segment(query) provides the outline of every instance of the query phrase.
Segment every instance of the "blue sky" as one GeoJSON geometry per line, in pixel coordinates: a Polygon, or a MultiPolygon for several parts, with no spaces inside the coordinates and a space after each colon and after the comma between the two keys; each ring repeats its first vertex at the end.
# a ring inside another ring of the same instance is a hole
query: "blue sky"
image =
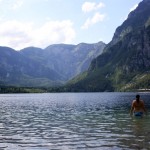
{"type": "Polygon", "coordinates": [[[143,0],[0,0],[0,46],[8,46],[17,50],[27,47],[32,46],[44,48],[52,44],[58,44],[62,43],[69,44],[78,44],[82,42],[87,43],[95,43],[101,41],[106,43],[110,42],[117,27],[122,24],[127,17],[129,13],[137,7],[138,3],[143,0]]]}

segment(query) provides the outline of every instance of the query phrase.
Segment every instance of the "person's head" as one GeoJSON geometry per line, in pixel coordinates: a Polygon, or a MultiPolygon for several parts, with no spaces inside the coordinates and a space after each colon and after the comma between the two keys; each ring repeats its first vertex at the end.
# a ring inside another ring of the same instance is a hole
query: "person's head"
{"type": "Polygon", "coordinates": [[[136,96],[136,100],[139,101],[140,97],[141,96],[137,94],[136,96]]]}

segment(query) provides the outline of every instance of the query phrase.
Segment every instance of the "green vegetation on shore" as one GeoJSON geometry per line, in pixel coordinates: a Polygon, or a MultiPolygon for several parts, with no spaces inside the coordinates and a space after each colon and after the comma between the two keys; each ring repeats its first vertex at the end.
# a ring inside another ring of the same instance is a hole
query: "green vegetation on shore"
{"type": "Polygon", "coordinates": [[[1,87],[0,88],[0,93],[45,93],[46,91],[46,89],[45,88],[41,88],[27,87],[21,87],[7,86],[3,86],[1,87]]]}

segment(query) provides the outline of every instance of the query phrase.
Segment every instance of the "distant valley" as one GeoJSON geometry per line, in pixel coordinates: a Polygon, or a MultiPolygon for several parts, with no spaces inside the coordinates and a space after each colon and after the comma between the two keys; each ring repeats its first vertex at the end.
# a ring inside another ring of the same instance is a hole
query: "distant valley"
{"type": "Polygon", "coordinates": [[[7,47],[0,47],[0,84],[3,85],[13,86],[36,87],[47,87],[51,86],[52,87],[61,85],[70,79],[83,72],[87,70],[92,60],[102,53],[104,48],[106,44],[102,42],[97,42],[99,43],[92,44],[80,43],[82,44],[75,45],[59,44],[51,45],[44,49],[37,48],[35,47],[31,47],[25,48],[19,51],[15,51],[14,49],[7,47]]]}

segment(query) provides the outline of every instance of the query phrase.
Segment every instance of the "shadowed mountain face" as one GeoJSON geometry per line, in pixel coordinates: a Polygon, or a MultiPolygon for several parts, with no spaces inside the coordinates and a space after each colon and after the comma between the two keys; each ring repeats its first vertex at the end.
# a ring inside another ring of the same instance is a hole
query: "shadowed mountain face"
{"type": "Polygon", "coordinates": [[[89,65],[93,59],[97,56],[102,53],[102,51],[105,46],[105,44],[101,42],[94,44],[88,44],[82,43],[78,45],[64,45],[66,44],[51,45],[45,49],[43,49],[32,47],[26,48],[22,50],[18,51],[16,51],[10,48],[6,47],[0,47],[0,84],[2,85],[6,85],[29,86],[57,86],[63,83],[69,79],[82,72],[88,69],[89,65]]]}
{"type": "Polygon", "coordinates": [[[115,32],[111,42],[106,46],[103,53],[93,60],[89,68],[88,72],[81,77],[76,78],[69,83],[69,88],[76,89],[76,87],[85,91],[119,91],[130,90],[144,88],[150,88],[149,82],[150,80],[150,73],[149,75],[150,67],[150,0],[143,0],[139,5],[136,10],[135,10],[129,14],[128,18],[124,21],[122,25],[117,28],[115,32]]]}

